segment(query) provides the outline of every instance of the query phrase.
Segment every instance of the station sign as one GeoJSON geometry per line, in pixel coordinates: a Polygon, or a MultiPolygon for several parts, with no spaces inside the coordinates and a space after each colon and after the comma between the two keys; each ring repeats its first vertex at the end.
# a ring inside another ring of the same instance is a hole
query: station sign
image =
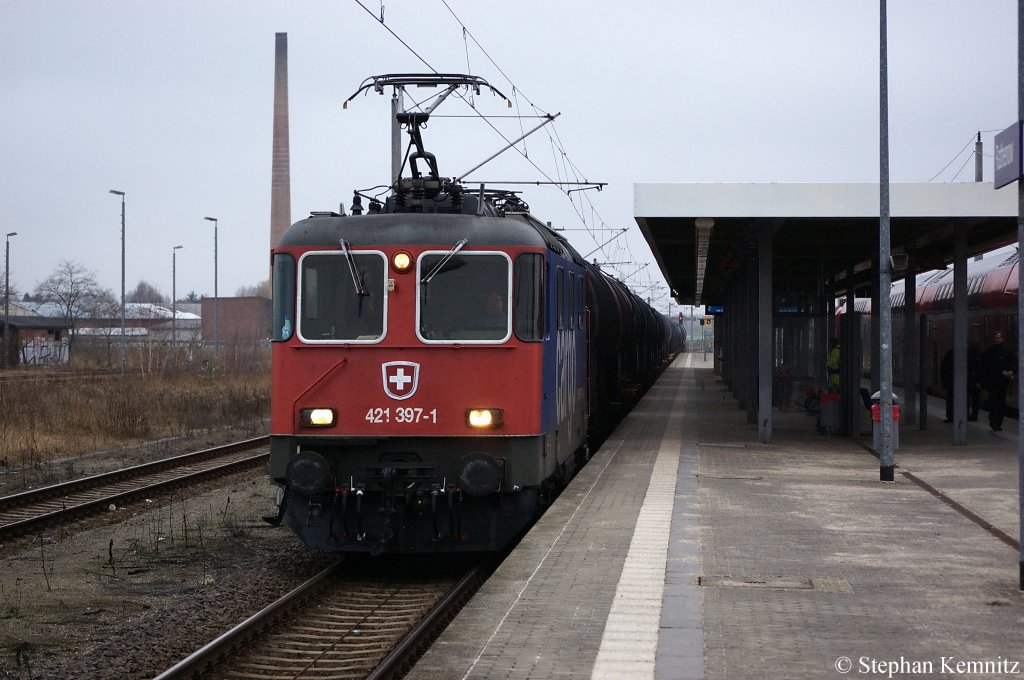
{"type": "Polygon", "coordinates": [[[998,189],[1019,180],[1022,175],[1022,128],[1021,121],[1017,121],[1013,125],[998,133],[995,137],[994,188],[998,189]]]}

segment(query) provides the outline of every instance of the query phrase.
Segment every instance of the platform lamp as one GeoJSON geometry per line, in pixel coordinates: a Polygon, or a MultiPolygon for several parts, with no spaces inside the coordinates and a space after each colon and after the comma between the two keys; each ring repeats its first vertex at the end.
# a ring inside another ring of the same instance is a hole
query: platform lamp
{"type": "Polygon", "coordinates": [[[176,256],[177,250],[184,247],[181,245],[176,245],[172,250],[172,351],[177,352],[176,320],[176,256]]]}
{"type": "Polygon", "coordinates": [[[121,320],[120,349],[120,369],[122,373],[126,370],[126,342],[125,319],[125,192],[112,189],[108,193],[121,196],[121,320]]]}
{"type": "Polygon", "coordinates": [[[214,217],[204,217],[205,220],[214,222],[214,230],[215,234],[214,245],[214,336],[215,363],[219,354],[219,307],[218,284],[218,248],[217,243],[218,219],[214,217]]]}
{"type": "Polygon", "coordinates": [[[9,303],[9,267],[10,237],[17,235],[17,232],[10,232],[6,234],[5,245],[5,275],[4,298],[4,319],[3,342],[3,358],[2,365],[5,370],[8,366],[8,358],[9,354],[8,347],[9,303]]]}

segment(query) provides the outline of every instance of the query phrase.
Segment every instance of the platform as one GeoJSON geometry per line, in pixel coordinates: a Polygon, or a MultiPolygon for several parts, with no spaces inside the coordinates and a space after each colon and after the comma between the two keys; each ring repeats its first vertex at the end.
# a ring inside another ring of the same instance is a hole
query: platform
{"type": "Polygon", "coordinates": [[[870,453],[871,433],[859,439],[818,435],[812,418],[797,410],[776,412],[774,444],[757,444],[757,431],[697,353],[680,356],[411,672],[409,678],[767,678],[1008,677],[1024,674],[1024,596],[1018,590],[1017,434],[991,433],[983,422],[971,423],[968,446],[952,446],[949,426],[933,420],[929,431],[902,431],[895,483],[878,482],[878,460],[870,453]]]}

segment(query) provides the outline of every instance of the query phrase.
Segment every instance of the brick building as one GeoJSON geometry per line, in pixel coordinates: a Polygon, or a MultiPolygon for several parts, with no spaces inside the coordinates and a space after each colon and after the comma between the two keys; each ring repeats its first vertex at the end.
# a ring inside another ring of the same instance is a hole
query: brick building
{"type": "Polygon", "coordinates": [[[201,301],[201,309],[202,325],[201,336],[204,343],[217,341],[221,343],[258,342],[265,341],[271,337],[272,302],[266,298],[253,296],[221,298],[203,297],[201,301]],[[217,325],[216,318],[219,313],[219,334],[214,330],[217,325]]]}
{"type": "MultiPolygon", "coordinates": [[[[0,361],[0,366],[12,367],[21,365],[60,364],[68,362],[68,333],[71,325],[63,319],[56,319],[29,314],[15,314],[11,313],[8,318],[9,326],[6,330],[7,343],[5,360],[0,361]]],[[[4,319],[0,316],[0,335],[4,332],[4,319]]],[[[6,349],[0,343],[0,353],[6,349]]]]}

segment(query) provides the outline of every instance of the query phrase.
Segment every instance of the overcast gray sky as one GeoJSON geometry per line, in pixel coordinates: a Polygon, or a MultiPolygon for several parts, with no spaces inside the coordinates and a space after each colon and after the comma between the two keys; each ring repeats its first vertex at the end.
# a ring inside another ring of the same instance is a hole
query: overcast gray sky
{"type": "MultiPolygon", "coordinates": [[[[97,273],[100,284],[120,293],[120,204],[109,188],[127,192],[127,287],[143,279],[170,294],[172,247],[178,250],[177,291],[213,294],[213,227],[203,216],[219,217],[219,291],[224,296],[265,279],[268,271],[274,33],[288,32],[293,220],[351,201],[352,190],[386,183],[390,165],[388,99],[369,95],[344,112],[340,104],[370,74],[425,71],[427,67],[353,0],[282,2],[261,1],[0,0],[0,159],[0,233],[19,232],[11,241],[11,280],[19,290],[31,290],[63,260],[76,260],[97,273]]],[[[580,212],[591,226],[629,227],[627,249],[620,238],[593,258],[621,261],[632,253],[638,264],[612,267],[639,289],[661,280],[655,265],[629,276],[652,257],[632,218],[633,182],[872,182],[878,179],[879,3],[844,0],[697,0],[617,2],[594,0],[446,1],[490,58],[472,41],[441,0],[388,0],[384,22],[437,71],[480,74],[516,101],[519,111],[562,112],[552,131],[581,176],[610,184],[601,193],[574,194],[575,205],[554,188],[530,187],[523,194],[537,216],[565,229],[584,229],[580,212]]],[[[1000,130],[1014,121],[1016,113],[1016,4],[1010,0],[891,0],[888,7],[891,179],[895,182],[929,182],[980,131],[1000,130]]],[[[501,147],[505,141],[471,117],[433,120],[424,137],[446,177],[460,174],[501,147]]],[[[521,155],[509,153],[471,178],[484,181],[544,179],[521,155]]],[[[530,159],[554,178],[560,152],[543,130],[526,142],[530,159]]],[[[933,181],[973,181],[973,166],[963,154],[933,181]]],[[[537,122],[502,119],[496,123],[510,139],[537,122]]],[[[583,254],[597,246],[586,230],[566,232],[583,254]]],[[[469,114],[467,105],[452,99],[438,113],[469,114]]],[[[491,113],[505,113],[489,95],[478,105],[491,113]]],[[[991,154],[993,132],[984,132],[985,152],[991,154]]],[[[985,158],[985,181],[991,181],[992,158],[985,158]]],[[[378,16],[382,3],[362,0],[378,16]]]]}

